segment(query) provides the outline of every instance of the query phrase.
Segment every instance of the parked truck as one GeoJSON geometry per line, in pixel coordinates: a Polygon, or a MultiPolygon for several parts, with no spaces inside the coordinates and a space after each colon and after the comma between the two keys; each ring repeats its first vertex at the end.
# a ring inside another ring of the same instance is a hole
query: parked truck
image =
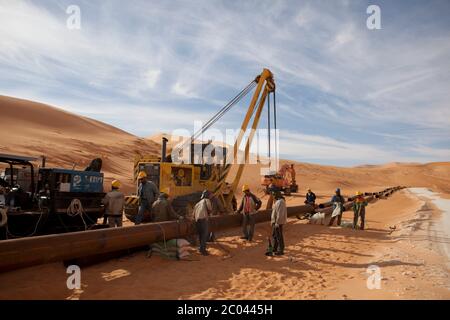
{"type": "Polygon", "coordinates": [[[41,164],[37,166],[39,158],[14,155],[0,154],[0,168],[4,169],[0,174],[0,211],[1,215],[0,232],[0,238],[13,238],[45,234],[84,230],[90,229],[96,226],[98,218],[103,217],[103,208],[101,201],[105,194],[103,190],[103,173],[100,172],[101,160],[97,159],[85,171],[45,167],[45,158],[41,158],[41,164]]]}

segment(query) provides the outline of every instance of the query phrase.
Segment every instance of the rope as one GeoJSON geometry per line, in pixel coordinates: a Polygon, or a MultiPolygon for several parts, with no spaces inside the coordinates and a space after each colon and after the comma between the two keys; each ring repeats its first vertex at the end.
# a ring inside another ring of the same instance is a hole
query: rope
{"type": "Polygon", "coordinates": [[[167,250],[167,247],[165,233],[164,228],[158,223],[155,224],[161,229],[163,236],[163,240],[165,249],[167,250]]]}
{"type": "Polygon", "coordinates": [[[74,199],[73,199],[68,207],[66,212],[68,216],[73,217],[80,216],[80,217],[82,220],[85,227],[85,230],[87,230],[87,225],[84,219],[83,214],[84,216],[84,211],[83,206],[80,200],[76,198],[74,199]]]}
{"type": "Polygon", "coordinates": [[[7,210],[6,208],[4,209],[0,209],[1,218],[0,227],[2,227],[7,224],[8,218],[7,214],[7,210]]]}
{"type": "Polygon", "coordinates": [[[38,229],[38,227],[42,218],[44,214],[45,213],[41,212],[32,233],[24,235],[16,235],[10,232],[8,225],[7,223],[5,227],[6,229],[6,238],[8,239],[9,237],[16,238],[26,237],[30,237],[35,235],[38,229]]]}

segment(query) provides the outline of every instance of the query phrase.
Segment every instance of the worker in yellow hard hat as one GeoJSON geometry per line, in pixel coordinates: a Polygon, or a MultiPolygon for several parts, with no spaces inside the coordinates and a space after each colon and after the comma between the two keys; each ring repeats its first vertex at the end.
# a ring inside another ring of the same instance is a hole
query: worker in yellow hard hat
{"type": "Polygon", "coordinates": [[[362,192],[358,191],[356,193],[356,197],[354,200],[352,208],[354,212],[354,216],[353,227],[355,229],[357,229],[358,219],[361,218],[361,221],[360,230],[364,230],[365,224],[365,208],[368,204],[363,195],[362,192]]]}
{"type": "Polygon", "coordinates": [[[145,212],[149,212],[151,216],[152,205],[159,196],[159,191],[156,185],[152,181],[148,180],[146,172],[142,171],[138,175],[139,187],[138,188],[139,206],[138,213],[135,218],[135,225],[141,224],[145,216],[145,212]]]}
{"type": "Polygon", "coordinates": [[[147,175],[145,171],[140,171],[137,178],[139,180],[141,180],[147,177],[147,175]]]}
{"type": "Polygon", "coordinates": [[[236,213],[243,213],[243,226],[242,224],[243,231],[243,235],[240,239],[245,239],[251,242],[253,237],[254,232],[255,220],[255,215],[257,211],[261,207],[262,203],[260,199],[250,192],[250,187],[246,184],[242,185],[242,190],[244,194],[239,208],[236,213]]]}
{"type": "Polygon", "coordinates": [[[121,182],[118,180],[113,180],[111,184],[113,190],[114,189],[119,189],[121,185],[121,182]]]}
{"type": "MultiPolygon", "coordinates": [[[[109,227],[121,227],[123,218],[123,211],[125,199],[123,193],[119,191],[121,184],[120,180],[113,180],[111,184],[111,191],[107,193],[102,201],[105,208],[104,217],[108,221],[109,227]]],[[[104,224],[106,222],[104,219],[104,224]]]]}

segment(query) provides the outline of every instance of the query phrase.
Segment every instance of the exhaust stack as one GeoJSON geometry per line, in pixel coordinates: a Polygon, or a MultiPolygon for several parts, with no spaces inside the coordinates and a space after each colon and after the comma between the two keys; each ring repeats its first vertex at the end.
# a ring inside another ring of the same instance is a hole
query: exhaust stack
{"type": "Polygon", "coordinates": [[[166,162],[166,152],[168,139],[164,137],[162,138],[161,153],[161,162],[166,162]]]}

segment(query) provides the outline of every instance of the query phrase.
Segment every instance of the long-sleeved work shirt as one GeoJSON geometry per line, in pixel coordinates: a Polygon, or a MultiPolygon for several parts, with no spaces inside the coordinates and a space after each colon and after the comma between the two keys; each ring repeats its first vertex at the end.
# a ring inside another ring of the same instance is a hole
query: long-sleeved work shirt
{"type": "Polygon", "coordinates": [[[156,200],[159,195],[159,191],[155,184],[151,181],[147,181],[144,183],[140,182],[138,189],[138,193],[139,199],[142,203],[142,201],[146,201],[151,204],[152,203],[156,200]]]}
{"type": "Polygon", "coordinates": [[[284,199],[277,199],[272,209],[271,222],[273,224],[283,225],[286,224],[287,220],[287,209],[286,204],[284,199]]]}

